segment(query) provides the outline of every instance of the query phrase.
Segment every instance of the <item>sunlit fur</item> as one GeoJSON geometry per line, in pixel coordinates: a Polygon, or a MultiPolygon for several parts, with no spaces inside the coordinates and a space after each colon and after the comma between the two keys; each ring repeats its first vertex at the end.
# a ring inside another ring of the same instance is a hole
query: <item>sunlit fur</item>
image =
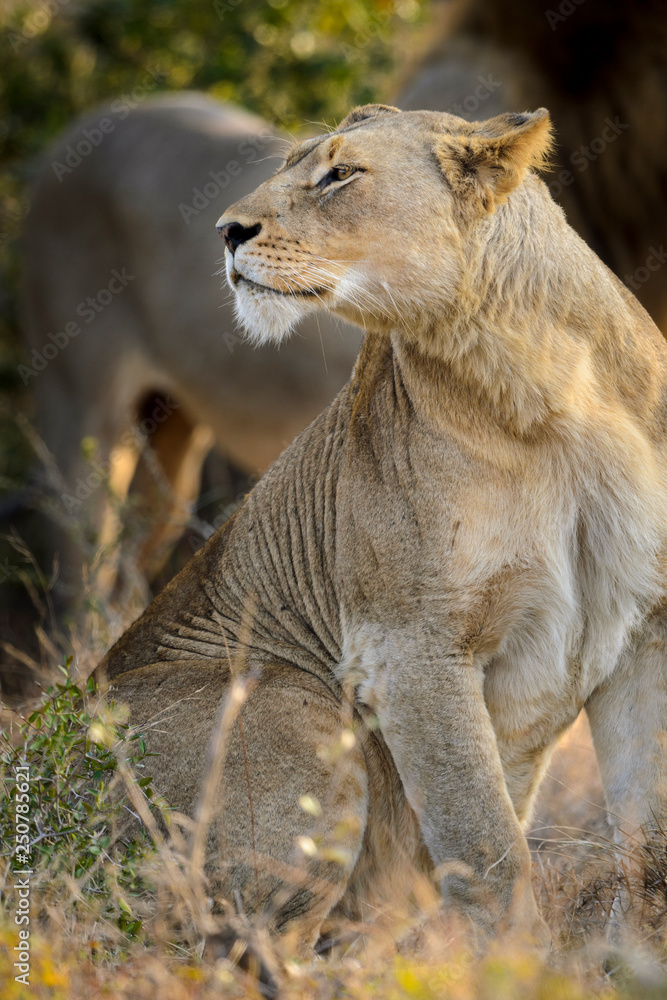
{"type": "MultiPolygon", "coordinates": [[[[280,295],[269,295],[254,288],[246,283],[241,283],[236,289],[234,304],[236,318],[244,330],[248,341],[255,346],[271,343],[279,343],[290,335],[298,323],[307,313],[316,311],[319,306],[305,303],[301,300],[280,295]]],[[[226,259],[226,268],[229,277],[232,270],[232,256],[227,252],[226,259]]]]}
{"type": "MultiPolygon", "coordinates": [[[[364,327],[400,328],[407,335],[428,337],[475,280],[470,249],[453,194],[465,191],[466,197],[489,211],[506,200],[506,191],[514,187],[529,165],[539,166],[549,146],[547,117],[537,116],[531,129],[514,127],[514,156],[500,167],[508,136],[478,135],[472,127],[453,116],[424,112],[401,116],[402,135],[408,126],[414,137],[404,152],[398,146],[380,166],[373,158],[391,144],[392,117],[385,115],[384,130],[378,134],[352,121],[344,130],[299,146],[273,179],[225,214],[225,219],[252,226],[255,218],[267,217],[260,234],[226,255],[227,274],[236,293],[237,316],[254,343],[274,342],[287,337],[301,317],[319,309],[329,310],[364,327]],[[461,164],[461,151],[473,162],[479,143],[490,162],[482,164],[482,171],[500,173],[504,181],[494,189],[476,180],[470,163],[461,164]],[[320,189],[319,184],[333,163],[347,161],[361,170],[343,183],[320,189]],[[365,221],[381,196],[381,223],[369,228],[365,221]],[[282,199],[284,212],[268,208],[267,199],[282,199]],[[427,145],[421,139],[425,130],[431,134],[427,145]],[[450,184],[444,183],[443,170],[450,176],[450,184]],[[249,282],[276,290],[264,291],[249,282]],[[312,150],[302,160],[302,150],[312,150]],[[439,188],[434,199],[434,181],[439,188]],[[295,188],[286,194],[286,185],[295,188]]],[[[495,131],[505,129],[505,116],[501,116],[495,131]]]]}

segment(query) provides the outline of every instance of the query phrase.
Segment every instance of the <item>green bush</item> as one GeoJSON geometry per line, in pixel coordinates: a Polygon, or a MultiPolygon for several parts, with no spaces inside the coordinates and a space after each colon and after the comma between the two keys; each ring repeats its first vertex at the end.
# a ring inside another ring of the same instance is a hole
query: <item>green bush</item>
{"type": "Polygon", "coordinates": [[[118,758],[127,761],[137,786],[152,808],[152,778],[141,774],[148,755],[143,737],[131,729],[113,706],[100,705],[95,681],[91,678],[83,690],[73,681],[69,663],[62,669],[63,681],[49,688],[42,704],[31,714],[21,728],[22,747],[13,747],[4,734],[0,738],[0,758],[3,774],[0,786],[0,841],[11,854],[14,870],[29,866],[42,903],[80,898],[105,920],[111,920],[129,939],[138,935],[143,925],[136,906],[153,887],[142,872],[154,855],[153,845],[143,829],[131,839],[118,832],[126,809],[132,809],[124,782],[118,772],[118,758]],[[19,796],[16,768],[22,765],[29,767],[28,791],[19,796]],[[29,827],[29,845],[17,838],[17,820],[24,817],[29,827]],[[77,884],[78,893],[66,892],[59,891],[68,879],[77,884]]]}

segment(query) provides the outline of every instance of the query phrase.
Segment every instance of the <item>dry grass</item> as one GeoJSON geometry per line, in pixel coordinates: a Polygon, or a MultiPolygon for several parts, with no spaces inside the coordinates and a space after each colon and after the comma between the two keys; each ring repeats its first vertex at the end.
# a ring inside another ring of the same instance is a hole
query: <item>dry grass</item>
{"type": "MultiPolygon", "coordinates": [[[[534,887],[555,940],[546,966],[527,954],[500,949],[481,960],[467,953],[460,930],[438,910],[436,899],[416,885],[411,906],[380,914],[368,926],[350,925],[326,957],[298,963],[291,955],[289,940],[274,953],[259,929],[246,928],[251,954],[264,955],[284,997],[317,1000],[352,998],[484,1000],[577,1000],[589,997],[667,998],[667,837],[656,842],[641,878],[617,872],[604,817],[598,776],[586,723],[582,717],[556,752],[537,805],[531,840],[534,851],[534,887]],[[628,926],[611,946],[607,928],[618,881],[625,884],[632,909],[628,926]]],[[[211,927],[202,868],[202,843],[210,815],[205,805],[210,796],[202,792],[202,807],[194,821],[174,816],[167,833],[141,794],[129,766],[121,756],[117,780],[122,781],[133,806],[150,828],[157,848],[145,864],[147,879],[155,888],[138,902],[144,919],[144,933],[134,942],[81,889],[81,880],[43,870],[33,880],[30,986],[18,985],[12,976],[17,930],[12,921],[11,873],[5,868],[3,917],[0,929],[0,997],[79,999],[108,996],[138,1000],[260,996],[253,981],[228,959],[202,961],[203,936],[211,927]]],[[[244,697],[243,683],[238,680],[221,710],[219,727],[211,749],[211,775],[224,748],[225,736],[244,697]]]]}

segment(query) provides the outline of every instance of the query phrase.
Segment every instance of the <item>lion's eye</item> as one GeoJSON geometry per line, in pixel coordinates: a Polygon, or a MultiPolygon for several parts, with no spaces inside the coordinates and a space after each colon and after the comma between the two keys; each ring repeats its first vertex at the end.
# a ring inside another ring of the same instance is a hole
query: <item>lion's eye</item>
{"type": "Polygon", "coordinates": [[[349,178],[355,171],[354,167],[347,165],[339,165],[331,169],[332,179],[340,181],[349,178]]]}
{"type": "Polygon", "coordinates": [[[335,183],[345,181],[363,169],[355,166],[344,164],[340,164],[332,168],[321,178],[316,187],[321,190],[326,188],[335,183]]]}

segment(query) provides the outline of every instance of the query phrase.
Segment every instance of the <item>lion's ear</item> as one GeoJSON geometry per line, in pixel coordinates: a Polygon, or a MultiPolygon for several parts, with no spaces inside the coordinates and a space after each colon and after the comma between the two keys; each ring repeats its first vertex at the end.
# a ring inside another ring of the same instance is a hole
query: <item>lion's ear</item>
{"type": "Polygon", "coordinates": [[[472,123],[463,133],[443,135],[437,142],[434,151],[446,176],[456,193],[465,198],[473,199],[483,212],[491,212],[518,186],[527,169],[544,169],[553,144],[550,117],[545,108],[529,113],[505,113],[484,122],[472,123]]]}
{"type": "Polygon", "coordinates": [[[338,126],[338,131],[356,122],[389,113],[400,113],[400,109],[392,106],[380,104],[370,104],[354,108],[341,122],[338,126]]]}

